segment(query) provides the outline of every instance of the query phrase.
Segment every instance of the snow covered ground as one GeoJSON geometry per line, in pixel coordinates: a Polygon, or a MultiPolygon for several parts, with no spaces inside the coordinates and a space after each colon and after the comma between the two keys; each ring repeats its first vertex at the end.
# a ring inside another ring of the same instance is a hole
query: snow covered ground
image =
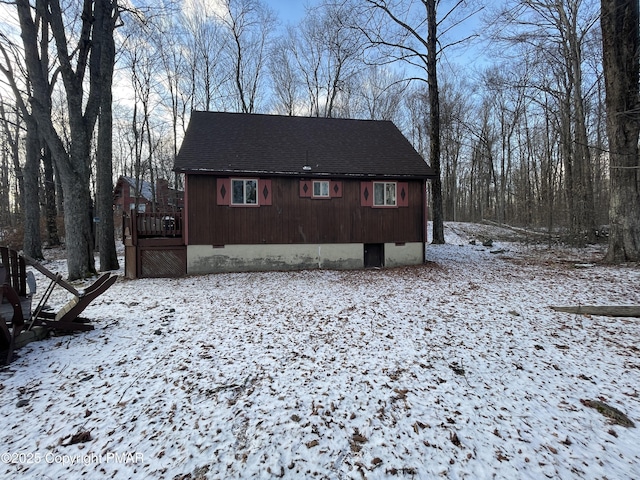
{"type": "MultiPolygon", "coordinates": [[[[56,479],[60,478],[173,479],[264,478],[388,478],[623,479],[640,478],[640,319],[576,316],[552,311],[548,305],[640,304],[640,267],[599,265],[600,249],[574,250],[496,241],[491,248],[468,244],[477,235],[499,236],[499,231],[460,223],[447,225],[448,245],[428,247],[428,264],[416,267],[359,271],[314,271],[224,274],[174,279],[120,280],[83,313],[96,327],[94,331],[31,343],[18,351],[18,359],[0,371],[0,478],[56,479]],[[591,407],[599,402],[618,409],[637,425],[623,426],[591,407]]],[[[57,290],[52,305],[64,303],[66,292],[57,290]]],[[[51,270],[64,271],[62,260],[48,263],[51,270]]]]}

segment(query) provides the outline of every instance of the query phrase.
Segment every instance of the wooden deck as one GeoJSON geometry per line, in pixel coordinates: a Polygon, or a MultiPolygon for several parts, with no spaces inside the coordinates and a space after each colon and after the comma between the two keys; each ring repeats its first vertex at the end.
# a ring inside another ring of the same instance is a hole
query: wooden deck
{"type": "Polygon", "coordinates": [[[183,238],[183,221],[182,212],[138,213],[133,211],[123,217],[123,241],[125,245],[125,276],[132,279],[139,278],[154,278],[177,277],[186,275],[186,248],[183,238]]]}

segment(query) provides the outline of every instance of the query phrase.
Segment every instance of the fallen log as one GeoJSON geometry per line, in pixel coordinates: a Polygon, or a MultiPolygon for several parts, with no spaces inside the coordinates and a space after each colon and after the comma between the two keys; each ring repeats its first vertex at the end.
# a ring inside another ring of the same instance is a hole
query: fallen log
{"type": "Polygon", "coordinates": [[[636,305],[616,306],[612,305],[606,306],[581,305],[579,306],[551,306],[552,309],[559,312],[587,315],[618,317],[640,317],[640,305],[636,305]]]}

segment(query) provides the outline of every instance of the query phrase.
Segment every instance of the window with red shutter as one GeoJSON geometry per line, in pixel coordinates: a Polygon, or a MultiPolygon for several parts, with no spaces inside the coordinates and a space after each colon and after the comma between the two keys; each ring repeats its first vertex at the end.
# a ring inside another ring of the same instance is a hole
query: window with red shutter
{"type": "Polygon", "coordinates": [[[216,186],[216,199],[217,205],[240,207],[245,206],[253,207],[262,206],[268,206],[272,205],[272,183],[271,179],[242,179],[218,178],[216,186]]]}
{"type": "Polygon", "coordinates": [[[342,181],[326,180],[300,180],[299,185],[299,196],[302,198],[323,199],[342,198],[343,192],[342,181]]]}
{"type": "Polygon", "coordinates": [[[361,206],[365,206],[377,208],[387,208],[408,207],[408,182],[382,182],[361,182],[361,206]]]}

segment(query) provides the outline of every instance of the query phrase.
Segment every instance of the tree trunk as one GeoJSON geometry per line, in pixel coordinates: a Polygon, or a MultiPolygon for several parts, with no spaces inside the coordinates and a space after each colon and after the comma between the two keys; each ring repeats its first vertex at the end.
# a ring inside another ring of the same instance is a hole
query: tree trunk
{"type": "Polygon", "coordinates": [[[62,186],[62,184],[58,170],[54,162],[53,164],[54,170],[54,180],[56,195],[56,208],[59,215],[64,215],[64,192],[62,186]]]}
{"type": "MultiPolygon", "coordinates": [[[[49,246],[56,246],[60,245],[60,239],[58,235],[57,222],[57,214],[55,189],[53,169],[53,160],[51,151],[45,141],[41,138],[42,159],[44,174],[45,206],[45,214],[47,234],[47,241],[49,246]]],[[[50,33],[47,23],[43,19],[41,28],[40,49],[40,58],[42,65],[48,67],[49,63],[50,33]]],[[[50,88],[46,101],[46,107],[51,115],[52,108],[51,97],[51,90],[50,88]]]]}
{"type": "Polygon", "coordinates": [[[439,94],[437,75],[437,33],[436,0],[426,0],[428,32],[427,45],[427,71],[430,109],[430,164],[436,174],[432,184],[433,210],[433,244],[444,244],[443,206],[441,174],[440,155],[440,117],[439,94]]]}
{"type": "Polygon", "coordinates": [[[114,27],[109,24],[117,13],[114,6],[108,1],[96,3],[96,28],[100,29],[103,40],[100,61],[100,73],[103,82],[102,86],[103,90],[100,101],[100,114],[98,126],[97,154],[96,167],[96,212],[98,219],[96,227],[96,232],[99,249],[100,271],[115,270],[119,268],[115,244],[115,231],[113,209],[113,181],[112,138],[112,81],[115,58],[115,46],[112,32],[114,27]]]}
{"type": "Polygon", "coordinates": [[[60,239],[58,234],[57,221],[56,194],[55,183],[53,169],[53,162],[51,154],[45,143],[42,148],[44,153],[42,159],[44,175],[45,214],[47,234],[47,243],[50,247],[60,245],[60,239]]]}
{"type": "Polygon", "coordinates": [[[639,82],[640,76],[639,57],[640,53],[639,8],[637,0],[601,0],[601,23],[603,43],[603,65],[605,80],[607,116],[607,129],[609,144],[611,194],[610,203],[610,227],[609,246],[606,258],[608,262],[640,261],[640,160],[638,146],[640,131],[640,115],[639,82]]]}
{"type": "MultiPolygon", "coordinates": [[[[4,104],[0,101],[0,115],[2,118],[2,124],[6,140],[5,140],[7,155],[10,157],[14,175],[16,179],[15,186],[13,194],[16,207],[15,213],[21,214],[23,210],[23,204],[24,190],[22,169],[20,165],[20,143],[18,140],[22,126],[22,117],[19,113],[19,108],[15,106],[15,120],[12,121],[5,110],[4,104]]],[[[7,201],[7,207],[10,205],[7,201]]]]}
{"type": "Polygon", "coordinates": [[[95,262],[93,252],[94,241],[93,232],[93,213],[92,202],[89,185],[90,172],[87,164],[76,158],[89,158],[89,144],[76,141],[71,147],[71,158],[65,162],[65,170],[61,175],[63,189],[65,193],[64,202],[65,245],[67,252],[68,278],[72,280],[96,275],[95,262]],[[69,164],[81,167],[76,169],[69,168],[69,164]]]}
{"type": "Polygon", "coordinates": [[[40,140],[38,136],[37,126],[33,120],[28,120],[27,124],[25,165],[23,169],[24,193],[24,230],[23,249],[26,254],[34,258],[39,259],[43,259],[40,231],[40,207],[38,191],[38,185],[40,153],[40,140]]]}
{"type": "Polygon", "coordinates": [[[96,212],[99,220],[97,224],[97,236],[99,249],[100,271],[117,270],[119,266],[115,244],[115,231],[113,209],[112,151],[111,104],[109,99],[108,114],[106,112],[106,103],[103,104],[98,129],[98,147],[96,167],[96,212]],[[109,118],[104,117],[106,113],[109,118]]]}
{"type": "Polygon", "coordinates": [[[12,214],[10,206],[11,206],[10,194],[11,184],[9,172],[9,153],[8,149],[2,149],[0,156],[0,224],[7,226],[11,226],[12,222],[11,218],[12,214]]]}

